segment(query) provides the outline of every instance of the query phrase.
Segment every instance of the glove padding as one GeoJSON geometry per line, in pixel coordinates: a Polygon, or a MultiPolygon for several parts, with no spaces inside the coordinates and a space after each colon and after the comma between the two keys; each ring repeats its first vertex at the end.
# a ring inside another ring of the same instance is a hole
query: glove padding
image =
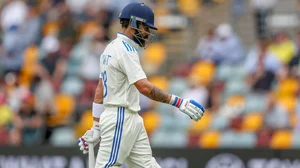
{"type": "Polygon", "coordinates": [[[87,154],[89,151],[88,146],[90,145],[88,144],[93,144],[93,146],[96,146],[101,140],[100,130],[96,129],[91,128],[93,129],[87,131],[83,136],[78,139],[78,144],[80,148],[81,151],[83,151],[83,154],[87,154]]]}
{"type": "Polygon", "coordinates": [[[197,121],[201,119],[204,114],[205,110],[203,106],[197,102],[193,100],[185,99],[183,99],[183,101],[179,107],[177,108],[181,109],[179,110],[186,114],[192,119],[195,121],[197,121]]]}

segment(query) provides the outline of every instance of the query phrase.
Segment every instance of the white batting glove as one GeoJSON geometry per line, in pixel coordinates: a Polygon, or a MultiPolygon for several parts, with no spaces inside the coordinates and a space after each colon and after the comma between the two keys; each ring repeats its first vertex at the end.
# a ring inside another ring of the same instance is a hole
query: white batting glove
{"type": "Polygon", "coordinates": [[[195,121],[197,121],[201,119],[204,114],[205,110],[203,106],[197,102],[193,100],[188,99],[184,99],[174,95],[173,94],[169,103],[170,104],[178,108],[179,108],[180,111],[186,114],[192,119],[195,121]]]}
{"type": "Polygon", "coordinates": [[[78,144],[80,148],[81,151],[83,151],[83,154],[87,154],[89,151],[88,146],[90,145],[88,144],[93,144],[93,146],[96,146],[101,140],[101,135],[99,127],[99,122],[94,121],[93,127],[89,130],[87,130],[87,131],[83,136],[78,139],[78,144]]]}

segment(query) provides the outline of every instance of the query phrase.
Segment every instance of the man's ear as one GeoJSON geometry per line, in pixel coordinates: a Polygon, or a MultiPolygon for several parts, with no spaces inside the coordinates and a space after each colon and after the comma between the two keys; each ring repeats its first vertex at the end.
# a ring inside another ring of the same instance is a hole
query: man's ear
{"type": "Polygon", "coordinates": [[[135,34],[137,30],[133,28],[129,25],[128,27],[131,33],[132,32],[135,34]]]}

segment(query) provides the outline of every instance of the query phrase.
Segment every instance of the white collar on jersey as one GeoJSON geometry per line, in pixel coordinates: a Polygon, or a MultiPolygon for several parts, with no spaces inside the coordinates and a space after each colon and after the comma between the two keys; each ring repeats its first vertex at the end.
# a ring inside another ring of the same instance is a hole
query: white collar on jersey
{"type": "Polygon", "coordinates": [[[118,32],[117,35],[118,38],[120,38],[132,46],[135,47],[136,50],[139,50],[141,48],[138,44],[137,42],[136,44],[136,42],[126,35],[120,32],[118,32]]]}

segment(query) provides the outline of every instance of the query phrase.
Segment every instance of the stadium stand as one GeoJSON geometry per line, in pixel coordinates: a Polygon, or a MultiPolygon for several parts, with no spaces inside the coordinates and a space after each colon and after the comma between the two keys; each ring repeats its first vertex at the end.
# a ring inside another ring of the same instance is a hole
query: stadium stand
{"type": "MultiPolygon", "coordinates": [[[[144,119],[144,123],[153,147],[164,147],[177,148],[195,146],[201,148],[269,148],[278,149],[299,148],[300,108],[300,38],[298,28],[291,23],[282,28],[278,28],[274,21],[282,11],[295,16],[295,8],[286,1],[278,1],[270,15],[273,19],[267,27],[257,28],[256,15],[249,4],[235,8],[233,2],[226,0],[180,0],[176,1],[158,0],[146,0],[145,2],[154,8],[158,29],[155,40],[145,51],[141,51],[141,62],[149,80],[162,89],[179,96],[192,98],[202,103],[208,109],[200,122],[194,122],[174,108],[165,104],[156,103],[141,95],[141,109],[140,114],[144,119]],[[230,57],[236,53],[236,58],[230,57]]],[[[136,0],[122,0],[119,5],[117,0],[101,0],[107,4],[102,6],[89,0],[79,4],[71,0],[12,0],[1,2],[0,85],[0,145],[27,146],[37,144],[59,146],[73,146],[75,142],[92,124],[91,107],[99,75],[99,58],[105,47],[116,36],[116,32],[119,28],[118,15],[123,5],[136,0]],[[37,122],[26,125],[21,119],[37,122]]]]}

